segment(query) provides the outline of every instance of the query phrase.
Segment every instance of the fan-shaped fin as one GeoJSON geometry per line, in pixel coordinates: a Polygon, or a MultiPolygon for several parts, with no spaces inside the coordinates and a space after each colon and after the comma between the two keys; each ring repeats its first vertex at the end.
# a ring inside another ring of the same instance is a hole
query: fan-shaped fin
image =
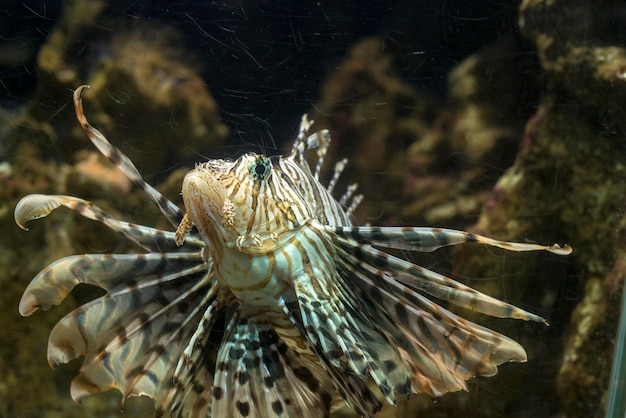
{"type": "Polygon", "coordinates": [[[310,343],[318,347],[330,364],[336,368],[350,368],[344,373],[351,373],[362,378],[371,377],[389,403],[395,404],[395,397],[392,383],[388,381],[389,372],[387,365],[389,360],[399,360],[396,350],[391,347],[381,334],[368,325],[369,321],[363,318],[352,308],[354,301],[346,297],[336,286],[337,277],[329,280],[320,274],[313,277],[302,274],[294,279],[294,289],[296,293],[304,330],[310,343]],[[321,287],[327,287],[331,289],[330,296],[323,296],[315,291],[321,287]],[[319,281],[326,281],[322,285],[319,281]],[[340,298],[340,293],[344,298],[340,298]]]}
{"type": "Polygon", "coordinates": [[[208,297],[208,303],[200,321],[194,331],[177,363],[174,373],[171,387],[161,396],[155,400],[157,416],[161,416],[167,412],[168,416],[177,417],[203,417],[207,416],[210,397],[210,390],[212,386],[219,341],[210,341],[209,337],[222,338],[222,327],[215,334],[213,333],[216,322],[220,319],[225,309],[235,303],[231,295],[226,293],[218,286],[213,286],[208,297]]]}
{"type": "Polygon", "coordinates": [[[351,273],[350,279],[343,279],[344,286],[349,284],[363,305],[359,313],[378,312],[376,319],[380,330],[398,347],[404,362],[410,371],[411,384],[416,391],[438,396],[447,392],[466,389],[465,380],[475,376],[491,376],[497,372],[497,365],[507,361],[526,361],[526,353],[518,343],[496,332],[473,323],[457,316],[397,281],[392,275],[365,264],[350,254],[342,254],[341,262],[345,270],[351,273]]]}
{"type": "Polygon", "coordinates": [[[91,393],[117,387],[125,396],[146,395],[154,397],[171,376],[182,351],[198,320],[214,282],[207,277],[206,269],[201,265],[160,277],[133,282],[127,281],[110,290],[108,294],[79,307],[59,321],[51,333],[48,348],[48,358],[51,366],[67,362],[81,355],[85,356],[80,372],[72,383],[71,394],[76,401],[91,393]]]}
{"type": "Polygon", "coordinates": [[[287,303],[284,297],[278,298],[278,304],[291,322],[305,339],[306,343],[317,358],[317,360],[332,379],[332,383],[341,396],[354,412],[361,416],[368,417],[373,417],[381,409],[382,405],[381,401],[372,392],[368,387],[366,381],[360,376],[354,373],[349,365],[344,361],[340,361],[338,368],[330,360],[336,356],[330,356],[323,350],[319,344],[312,344],[308,339],[308,333],[300,317],[300,312],[299,303],[287,303]]]}
{"type": "Polygon", "coordinates": [[[19,312],[24,316],[29,316],[37,309],[47,310],[53,305],[59,305],[74,287],[80,283],[94,285],[106,290],[112,289],[125,282],[129,284],[135,282],[138,278],[147,279],[151,277],[157,279],[186,268],[191,264],[203,264],[200,253],[182,253],[117,254],[91,254],[66,257],[55,262],[43,269],[31,282],[25,291],[20,302],[19,312]]]}
{"type": "Polygon", "coordinates": [[[412,293],[416,290],[425,292],[438,298],[468,309],[495,317],[528,320],[547,323],[545,319],[515,306],[484,294],[472,288],[447,277],[427,269],[386,253],[366,244],[359,244],[353,240],[338,238],[337,243],[346,251],[354,256],[353,263],[362,265],[364,269],[370,270],[375,275],[381,272],[390,272],[395,281],[403,283],[402,292],[412,293]]]}

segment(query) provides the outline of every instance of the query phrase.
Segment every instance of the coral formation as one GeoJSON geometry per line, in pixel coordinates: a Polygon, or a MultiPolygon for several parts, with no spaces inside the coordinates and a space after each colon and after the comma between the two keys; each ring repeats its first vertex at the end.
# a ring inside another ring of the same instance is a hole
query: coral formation
{"type": "Polygon", "coordinates": [[[545,184],[549,186],[536,189],[553,202],[551,210],[559,212],[563,227],[570,235],[569,239],[579,250],[576,256],[578,283],[572,285],[584,288],[583,294],[572,315],[558,378],[558,392],[564,413],[569,417],[588,417],[603,416],[602,404],[605,400],[623,283],[624,227],[623,207],[624,201],[623,181],[626,164],[623,141],[626,130],[626,120],[623,116],[623,104],[626,98],[626,49],[614,45],[622,45],[620,14],[615,12],[624,8],[619,2],[607,1],[592,5],[582,1],[572,2],[525,0],[520,8],[520,24],[523,34],[535,43],[546,80],[546,93],[534,125],[527,138],[523,162],[530,166],[525,171],[524,181],[545,184]],[[540,160],[546,153],[555,157],[550,168],[540,160]],[[548,182],[558,179],[551,187],[548,182]],[[538,171],[542,164],[544,175],[538,171]]]}
{"type": "Polygon", "coordinates": [[[329,159],[335,159],[336,152],[350,159],[346,170],[359,184],[359,191],[367,197],[362,205],[361,220],[375,220],[379,223],[403,210],[394,202],[401,193],[401,186],[406,164],[406,150],[414,140],[427,134],[438,110],[438,101],[433,97],[419,91],[407,82],[402,80],[394,67],[394,56],[383,51],[383,41],[378,38],[368,38],[357,43],[335,72],[331,73],[322,86],[320,98],[312,117],[318,127],[328,127],[334,144],[329,153],[329,159]]]}

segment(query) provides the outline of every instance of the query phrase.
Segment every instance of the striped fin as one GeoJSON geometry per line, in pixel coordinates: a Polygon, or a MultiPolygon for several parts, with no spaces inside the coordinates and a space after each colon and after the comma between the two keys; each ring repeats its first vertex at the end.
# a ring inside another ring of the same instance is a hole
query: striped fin
{"type": "MultiPolygon", "coordinates": [[[[339,367],[336,367],[328,355],[319,344],[313,344],[307,339],[307,344],[316,356],[319,362],[332,379],[333,385],[340,395],[353,411],[355,411],[359,416],[368,417],[373,417],[382,407],[382,403],[378,398],[368,387],[365,381],[361,376],[354,373],[344,361],[340,362],[339,367]]],[[[300,301],[295,307],[287,303],[283,297],[279,297],[278,303],[291,322],[304,338],[309,335],[300,317],[300,301]]]]}
{"type": "Polygon", "coordinates": [[[108,294],[76,309],[62,319],[51,332],[48,348],[48,361],[54,366],[84,355],[83,365],[72,383],[71,392],[73,399],[78,400],[91,393],[116,388],[120,389],[124,397],[142,395],[156,397],[171,378],[175,366],[186,343],[191,335],[214,284],[207,276],[206,269],[203,264],[159,277],[136,278],[137,282],[130,280],[111,289],[108,294]]]}
{"type": "Polygon", "coordinates": [[[511,251],[538,251],[542,250],[561,255],[569,255],[573,249],[567,245],[562,247],[556,244],[551,246],[523,243],[504,242],[468,232],[441,228],[395,227],[378,227],[356,226],[347,227],[339,226],[328,226],[324,228],[342,237],[353,240],[359,243],[366,243],[381,247],[412,251],[430,252],[442,247],[468,243],[477,243],[497,247],[511,251]]]}
{"type": "Polygon", "coordinates": [[[319,182],[319,178],[331,140],[329,131],[325,129],[306,136],[314,122],[304,113],[301,122],[298,135],[293,144],[291,152],[287,159],[295,162],[306,172],[310,174],[311,170],[304,153],[309,150],[316,150],[317,160],[313,173],[313,177],[302,182],[307,187],[311,187],[312,190],[320,189],[313,199],[306,199],[308,204],[316,204],[324,206],[324,210],[317,214],[319,220],[326,221],[333,225],[339,224],[343,225],[350,224],[349,219],[364,197],[355,193],[358,187],[356,183],[350,185],[342,196],[337,200],[331,197],[338,180],[347,164],[347,159],[340,160],[335,165],[331,179],[326,187],[322,186],[319,182]],[[337,204],[342,209],[340,214],[331,209],[337,204]]]}
{"type": "Polygon", "coordinates": [[[328,378],[318,364],[308,361],[302,356],[296,356],[293,352],[277,334],[272,325],[258,321],[239,310],[229,323],[224,340],[219,350],[213,387],[211,391],[211,402],[208,417],[263,417],[318,418],[327,417],[334,390],[328,378]]]}
{"type": "MultiPolygon", "coordinates": [[[[88,201],[71,196],[59,195],[30,194],[21,199],[16,206],[14,214],[15,222],[23,229],[28,230],[25,226],[26,222],[45,217],[60,206],[64,206],[86,218],[99,222],[122,235],[147,251],[168,251],[178,248],[175,237],[175,233],[117,220],[99,207],[88,201]]],[[[205,245],[198,236],[186,237],[186,245],[201,248],[205,245]]]]}
{"type": "Polygon", "coordinates": [[[396,282],[403,284],[402,291],[406,293],[413,293],[417,290],[425,292],[442,300],[448,301],[462,307],[491,316],[502,318],[510,318],[535,321],[547,323],[545,319],[495,298],[491,297],[463,284],[445,276],[391,255],[365,244],[359,244],[353,241],[340,238],[336,241],[343,249],[352,254],[359,260],[360,265],[377,274],[384,272],[392,276],[396,282]]]}
{"type": "MultiPolygon", "coordinates": [[[[389,357],[398,360],[397,352],[390,348],[388,342],[381,337],[380,333],[372,332],[368,334],[362,332],[368,329],[374,331],[349,304],[349,300],[332,297],[327,298],[314,290],[320,283],[311,284],[311,280],[319,281],[324,279],[318,274],[314,278],[302,275],[294,280],[294,287],[297,297],[304,329],[310,343],[319,347],[332,366],[346,369],[344,373],[352,373],[362,378],[371,377],[390,404],[395,404],[395,395],[387,377],[389,372],[385,362],[389,357]]],[[[340,291],[331,280],[326,281],[333,287],[329,294],[336,294],[340,291]]]]}
{"type": "Polygon", "coordinates": [[[37,309],[47,310],[53,305],[59,305],[77,284],[82,283],[97,286],[108,291],[113,289],[120,285],[133,283],[139,278],[161,278],[185,269],[190,265],[203,263],[199,253],[182,253],[118,254],[90,254],[66,257],[55,262],[44,268],[31,282],[25,291],[20,302],[19,310],[21,315],[29,316],[37,309]]]}
{"type": "MultiPolygon", "coordinates": [[[[450,391],[466,389],[465,380],[475,376],[493,376],[497,371],[497,365],[509,361],[526,361],[526,353],[518,343],[500,334],[459,317],[431,301],[403,283],[414,279],[393,270],[393,263],[387,264],[388,254],[378,252],[367,254],[374,248],[353,243],[356,254],[345,252],[340,253],[340,263],[348,275],[342,279],[343,286],[347,286],[358,295],[357,300],[365,304],[361,311],[377,313],[375,318],[380,330],[405,351],[404,361],[411,371],[411,381],[415,390],[437,396],[450,391]]],[[[523,319],[543,320],[541,318],[501,301],[494,299],[443,276],[437,276],[470,291],[478,306],[486,302],[494,304],[494,309],[486,313],[490,314],[499,313],[506,317],[517,317],[523,319]],[[495,312],[498,305],[502,311],[495,312]]],[[[421,290],[433,294],[426,280],[421,290]]],[[[449,288],[448,293],[455,294],[459,291],[455,288],[449,288]]],[[[453,296],[444,299],[457,303],[453,296]]],[[[474,309],[483,312],[487,309],[474,309]]]]}
{"type": "Polygon", "coordinates": [[[339,178],[344,170],[349,160],[345,158],[335,164],[332,176],[326,188],[328,193],[332,195],[334,189],[337,183],[339,178]]]}
{"type": "Polygon", "coordinates": [[[179,207],[166,198],[152,186],[145,181],[130,159],[124,155],[121,151],[109,143],[105,136],[99,131],[90,125],[84,114],[82,100],[82,93],[85,88],[90,88],[86,85],[82,85],[77,88],[73,95],[73,99],[77,118],[84,132],[101,153],[123,172],[135,185],[145,192],[148,197],[156,204],[172,226],[177,227],[183,219],[184,213],[179,207]]]}
{"type": "MultiPolygon", "coordinates": [[[[160,398],[156,398],[156,417],[162,416],[167,412],[170,417],[181,417],[185,416],[202,417],[207,416],[210,399],[218,347],[217,343],[208,338],[221,338],[221,335],[212,334],[216,321],[223,320],[224,309],[235,302],[230,297],[222,291],[219,286],[213,286],[207,296],[206,308],[201,319],[177,363],[173,378],[173,386],[160,398]]],[[[221,327],[218,332],[222,332],[221,327]]]]}
{"type": "Polygon", "coordinates": [[[305,151],[316,149],[318,159],[313,173],[315,181],[319,180],[319,176],[326,156],[328,147],[331,141],[329,131],[325,129],[307,136],[311,126],[313,125],[314,121],[308,119],[308,115],[304,114],[302,117],[298,135],[292,146],[290,157],[298,157],[298,161],[302,168],[310,169],[305,157],[305,151]]]}
{"type": "MultiPolygon", "coordinates": [[[[467,389],[465,380],[475,376],[493,376],[497,371],[497,365],[509,361],[526,361],[526,354],[521,345],[509,338],[457,316],[404,285],[389,271],[382,271],[352,254],[344,253],[340,257],[340,262],[347,275],[342,277],[342,285],[350,288],[362,305],[360,313],[377,312],[375,319],[379,329],[402,352],[403,364],[395,364],[396,367],[408,367],[413,390],[437,397],[447,392],[467,389]]],[[[398,392],[407,388],[401,379],[391,382],[398,392]]]]}
{"type": "Polygon", "coordinates": [[[357,330],[361,337],[362,349],[370,354],[368,362],[369,373],[380,392],[390,404],[395,404],[394,393],[405,395],[411,394],[408,371],[405,367],[398,367],[402,362],[402,356],[398,349],[398,345],[383,332],[381,332],[381,328],[386,329],[384,322],[385,317],[383,313],[375,315],[362,314],[376,312],[378,308],[363,297],[358,288],[348,284],[342,274],[345,276],[347,272],[342,269],[342,264],[338,263],[337,267],[343,273],[337,276],[336,291],[340,304],[345,308],[340,312],[344,320],[357,330]],[[381,373],[385,376],[385,380],[377,378],[374,372],[381,373]]]}

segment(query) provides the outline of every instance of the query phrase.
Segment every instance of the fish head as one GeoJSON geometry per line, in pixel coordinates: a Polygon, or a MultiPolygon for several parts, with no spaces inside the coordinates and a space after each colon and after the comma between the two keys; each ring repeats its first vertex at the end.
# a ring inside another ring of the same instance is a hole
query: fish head
{"type": "Polygon", "coordinates": [[[278,238],[293,231],[311,216],[307,209],[294,210],[294,205],[303,200],[298,191],[297,182],[285,175],[279,167],[281,162],[280,158],[272,159],[262,154],[248,153],[235,160],[214,159],[198,165],[184,177],[182,195],[188,217],[209,245],[236,248],[241,251],[270,251],[275,245],[278,238]]]}

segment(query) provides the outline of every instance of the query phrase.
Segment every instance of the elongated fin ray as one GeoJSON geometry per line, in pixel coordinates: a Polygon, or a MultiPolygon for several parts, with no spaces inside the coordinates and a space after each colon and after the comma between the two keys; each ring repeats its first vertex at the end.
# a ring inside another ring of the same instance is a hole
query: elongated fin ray
{"type": "MultiPolygon", "coordinates": [[[[157,417],[161,417],[168,410],[169,416],[176,417],[192,416],[202,417],[207,416],[214,376],[219,341],[209,341],[210,336],[216,337],[212,332],[216,322],[225,308],[235,303],[232,296],[224,293],[218,286],[214,286],[208,295],[209,303],[205,304],[206,308],[199,323],[179,359],[174,372],[173,385],[163,396],[156,400],[157,417]]],[[[222,338],[221,332],[217,337],[222,338]]]]}
{"type": "MultiPolygon", "coordinates": [[[[491,338],[495,335],[499,336],[494,341],[500,340],[500,334],[466,320],[441,307],[431,300],[407,287],[391,274],[379,270],[359,260],[349,257],[349,265],[356,268],[351,271],[363,273],[359,275],[361,281],[357,284],[366,284],[371,292],[376,288],[385,292],[386,298],[398,302],[418,317],[423,312],[430,313],[434,319],[453,325],[456,331],[464,330],[477,340],[484,340],[492,344],[491,338]]],[[[507,338],[513,344],[511,349],[504,347],[501,355],[496,356],[499,363],[507,361],[526,361],[525,352],[519,344],[507,338]]],[[[389,305],[385,307],[385,311],[398,313],[399,305],[389,305]]],[[[440,333],[447,337],[452,334],[451,330],[440,333]]]]}
{"type": "MultiPolygon", "coordinates": [[[[131,241],[148,251],[169,251],[177,248],[175,237],[175,233],[117,220],[102,209],[90,202],[79,198],[63,195],[30,194],[21,199],[16,206],[14,214],[16,223],[23,229],[27,230],[25,224],[29,221],[45,217],[60,206],[64,206],[86,218],[99,222],[119,233],[131,241]]],[[[187,246],[201,248],[205,245],[198,235],[187,237],[185,242],[187,246]]]]}
{"type": "MultiPolygon", "coordinates": [[[[423,393],[433,396],[440,396],[446,393],[466,389],[465,379],[472,377],[461,374],[448,364],[459,354],[451,345],[443,346],[437,351],[430,351],[426,346],[434,344],[422,344],[422,339],[431,336],[422,330],[433,320],[428,314],[420,311],[408,313],[407,307],[403,302],[384,292],[376,294],[380,291],[376,286],[369,288],[363,284],[356,285],[352,283],[351,288],[354,293],[360,297],[361,309],[368,309],[373,312],[378,311],[383,305],[385,309],[393,308],[393,311],[380,311],[376,318],[379,332],[386,336],[392,346],[397,348],[400,360],[389,360],[386,367],[393,372],[388,376],[395,392],[400,394],[423,393]],[[415,331],[405,324],[408,317],[420,325],[415,331]],[[399,312],[405,312],[402,323],[397,316],[399,312]],[[380,299],[375,301],[369,296],[374,293],[380,299]]],[[[361,272],[353,272],[354,276],[362,279],[366,276],[361,272]]]]}
{"type": "Polygon", "coordinates": [[[320,283],[310,285],[311,280],[327,282],[321,285],[331,288],[330,295],[336,295],[340,292],[335,283],[338,278],[324,279],[320,274],[313,277],[302,275],[294,279],[294,287],[297,297],[304,329],[309,340],[313,344],[319,346],[330,363],[335,367],[348,367],[352,373],[362,378],[371,377],[390,404],[395,404],[395,396],[387,377],[389,371],[386,365],[389,358],[398,359],[395,350],[389,349],[388,341],[380,341],[380,333],[363,334],[368,329],[367,325],[351,307],[350,300],[333,297],[322,297],[312,290],[319,287],[320,283]]]}
{"type": "Polygon", "coordinates": [[[546,251],[560,255],[569,255],[573,249],[567,245],[561,247],[556,244],[549,246],[525,243],[518,243],[501,241],[468,232],[439,228],[397,227],[379,227],[357,226],[346,227],[340,226],[325,226],[326,230],[331,231],[342,237],[351,239],[359,243],[367,243],[380,247],[391,248],[411,251],[430,252],[442,247],[468,243],[478,243],[518,252],[523,251],[546,251]]]}
{"type": "MultiPolygon", "coordinates": [[[[193,331],[192,341],[201,328],[207,335],[211,335],[215,323],[214,319],[221,314],[232,298],[225,298],[221,288],[212,280],[208,288],[205,283],[198,283],[189,291],[180,295],[176,301],[160,311],[165,312],[174,305],[183,307],[195,298],[201,298],[200,302],[193,305],[191,311],[185,316],[177,331],[163,334],[164,346],[174,343],[180,331],[184,332],[184,338],[180,339],[180,343],[177,352],[177,357],[167,364],[168,376],[173,372],[172,378],[168,378],[163,384],[159,394],[155,396],[156,410],[163,410],[163,405],[171,399],[170,394],[173,388],[175,393],[180,390],[177,371],[182,359],[186,357],[184,353],[180,356],[180,347],[189,346],[190,331],[193,331]],[[205,309],[199,324],[197,318],[199,313],[205,309]],[[207,321],[207,312],[214,313],[207,321]],[[173,367],[176,360],[178,361],[176,369],[173,367]],[[171,381],[172,386],[165,386],[171,381]]],[[[130,381],[127,387],[132,389],[143,377],[143,372],[160,359],[160,353],[157,349],[148,357],[143,359],[142,370],[138,371],[134,381],[130,381]]],[[[200,365],[194,364],[196,366],[201,366],[209,372],[214,364],[205,363],[200,365]]],[[[196,402],[201,402],[201,399],[196,399],[196,402]]]]}
{"type": "MultiPolygon", "coordinates": [[[[142,322],[148,323],[149,317],[143,314],[150,310],[155,311],[169,305],[179,294],[175,288],[183,285],[182,291],[190,290],[195,281],[194,276],[202,273],[197,267],[193,267],[188,271],[183,270],[182,274],[174,273],[158,278],[138,282],[134,280],[117,286],[108,293],[81,306],[64,317],[57,325],[51,334],[50,343],[48,352],[50,364],[55,365],[65,363],[89,351],[94,355],[119,334],[120,330],[119,324],[124,321],[133,321],[141,315],[142,322]],[[71,340],[76,340],[71,343],[64,339],[71,334],[71,340]],[[184,278],[192,280],[180,280],[184,278]]],[[[88,354],[83,362],[87,363],[92,360],[88,354]]]]}
{"type": "Polygon", "coordinates": [[[461,283],[425,268],[401,259],[376,249],[366,244],[359,244],[355,241],[342,238],[338,238],[337,243],[365,264],[371,264],[375,269],[388,272],[399,282],[404,283],[404,292],[415,292],[411,289],[421,290],[438,298],[468,309],[495,317],[528,320],[547,323],[545,319],[515,306],[484,294],[461,283]]]}
{"type": "Polygon", "coordinates": [[[350,407],[354,411],[359,415],[365,417],[373,417],[382,407],[382,403],[378,398],[368,387],[364,379],[353,373],[349,365],[341,361],[338,367],[333,365],[328,355],[319,344],[314,344],[305,336],[309,335],[300,317],[300,309],[298,304],[290,304],[286,302],[285,297],[280,297],[277,302],[290,321],[305,339],[311,351],[316,355],[317,359],[323,367],[326,372],[332,377],[333,384],[340,395],[350,407]]]}
{"type": "Polygon", "coordinates": [[[90,125],[83,112],[82,95],[83,90],[90,87],[82,84],[75,91],[73,97],[75,108],[77,118],[84,132],[101,153],[114,164],[137,186],[144,191],[153,202],[159,207],[161,211],[175,229],[179,225],[184,215],[184,212],[152,186],[145,181],[130,159],[110,143],[102,133],[90,125]]]}
{"type": "MultiPolygon", "coordinates": [[[[95,354],[91,356],[88,351],[83,362],[83,367],[89,367],[91,362],[95,361],[105,353],[109,353],[124,345],[126,340],[143,331],[146,324],[154,324],[156,318],[162,318],[166,312],[174,306],[184,306],[180,310],[186,313],[189,307],[187,299],[201,288],[206,291],[208,280],[196,280],[204,275],[205,271],[203,266],[196,266],[156,278],[146,278],[137,284],[133,282],[124,284],[113,289],[106,295],[82,306],[89,309],[96,309],[101,313],[106,313],[113,310],[118,311],[128,309],[125,315],[118,318],[122,321],[115,327],[109,325],[119,313],[102,317],[97,323],[99,329],[98,338],[107,343],[96,348],[95,354]],[[141,317],[139,321],[135,321],[134,315],[141,311],[141,317]],[[114,334],[107,336],[103,329],[110,329],[114,334]],[[115,338],[123,328],[124,338],[115,338]],[[177,282],[184,279],[186,282],[184,286],[177,282]],[[92,304],[98,307],[92,308],[92,304]]],[[[84,310],[82,319],[90,319],[85,316],[87,309],[84,310]]],[[[96,324],[85,323],[87,326],[96,324]]]]}

